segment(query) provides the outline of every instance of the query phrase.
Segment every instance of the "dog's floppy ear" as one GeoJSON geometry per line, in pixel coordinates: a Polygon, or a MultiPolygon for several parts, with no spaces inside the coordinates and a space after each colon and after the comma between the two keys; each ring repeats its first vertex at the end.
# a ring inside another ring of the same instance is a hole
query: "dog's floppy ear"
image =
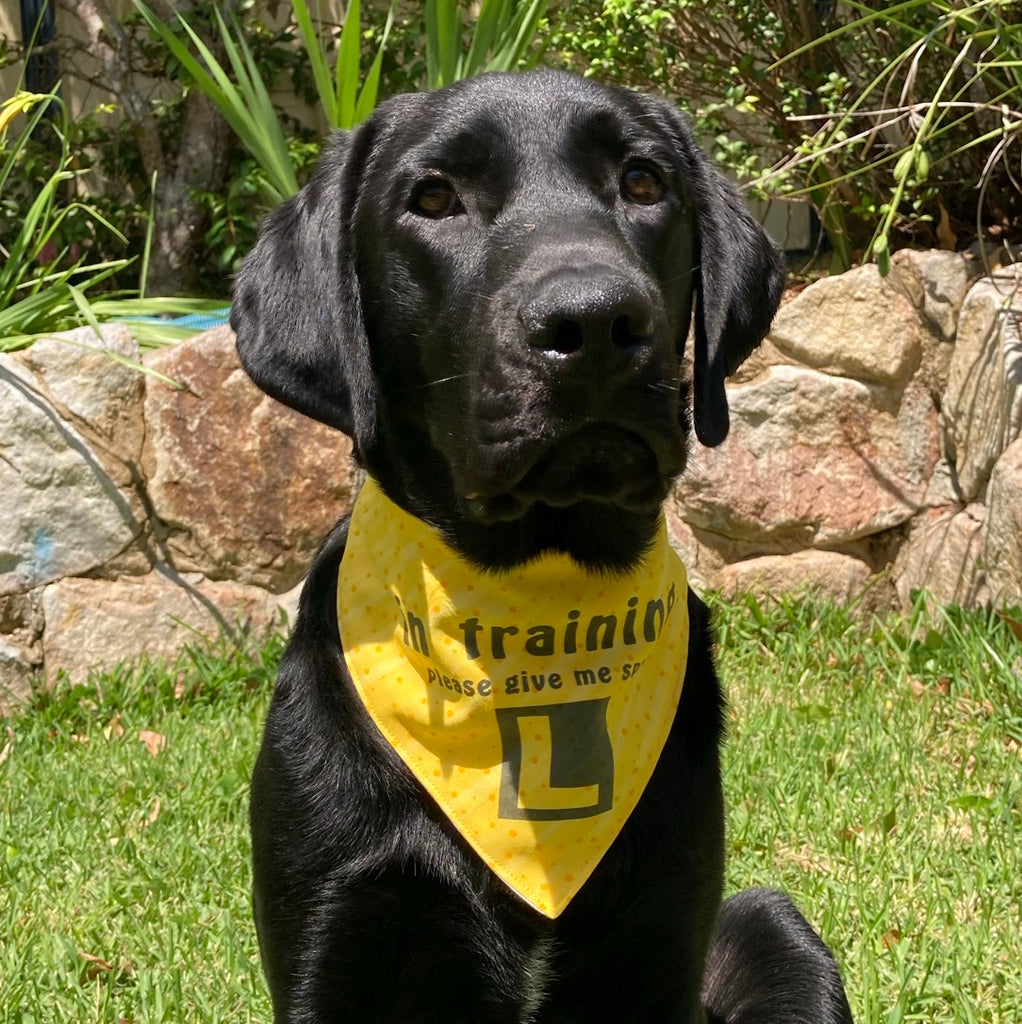
{"type": "Polygon", "coordinates": [[[696,276],[694,376],[694,415],[696,435],[705,446],[718,446],[728,435],[729,419],[724,383],[765,336],[778,305],[784,281],[783,263],[779,252],[750,213],[743,198],[698,148],[692,132],[677,109],[664,101],[657,101],[676,134],[694,207],[696,276]]]}
{"type": "Polygon", "coordinates": [[[375,422],[372,372],[352,249],[352,222],[358,197],[360,174],[373,140],[372,123],[367,123],[353,131],[336,133],[328,144],[307,186],[266,218],[257,245],[245,261],[237,280],[230,320],[237,337],[237,349],[244,369],[261,389],[288,406],[345,432],[363,447],[370,443],[375,422]]]}
{"type": "Polygon", "coordinates": [[[695,317],[694,383],[694,416],[697,438],[710,448],[723,442],[729,432],[729,417],[724,382],[758,345],[767,332],[779,302],[784,280],[783,262],[776,247],[749,212],[744,200],[698,150],[695,162],[701,174],[695,212],[698,269],[695,317]]]}

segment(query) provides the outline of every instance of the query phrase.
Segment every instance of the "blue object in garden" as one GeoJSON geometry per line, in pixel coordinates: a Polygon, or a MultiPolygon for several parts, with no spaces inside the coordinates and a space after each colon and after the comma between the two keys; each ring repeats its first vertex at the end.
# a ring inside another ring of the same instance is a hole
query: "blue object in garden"
{"type": "Polygon", "coordinates": [[[190,314],[174,318],[155,316],[126,316],[116,318],[121,322],[128,324],[135,322],[158,324],[166,327],[181,328],[196,333],[204,332],[228,323],[231,306],[225,306],[206,312],[190,314]]]}
{"type": "Polygon", "coordinates": [[[175,327],[194,329],[198,332],[209,330],[227,323],[231,306],[204,313],[191,314],[168,321],[175,327]]]}

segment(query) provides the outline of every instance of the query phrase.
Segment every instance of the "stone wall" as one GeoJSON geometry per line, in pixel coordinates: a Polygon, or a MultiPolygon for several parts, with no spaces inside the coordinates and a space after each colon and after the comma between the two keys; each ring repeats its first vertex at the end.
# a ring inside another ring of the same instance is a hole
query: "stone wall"
{"type": "Polygon", "coordinates": [[[914,592],[926,588],[939,603],[1014,605],[1022,594],[1022,265],[995,265],[966,254],[901,251],[886,280],[871,265],[816,282],[783,304],[762,347],[740,370],[729,391],[733,430],[724,445],[714,451],[697,448],[668,513],[675,540],[699,585],[726,591],[795,591],[807,586],[837,599],[852,599],[869,587],[873,606],[909,605],[914,592]]]}
{"type": "MultiPolygon", "coordinates": [[[[996,268],[963,254],[902,252],[885,280],[870,266],[810,285],[781,308],[768,339],[729,388],[733,432],[716,451],[693,447],[691,466],[666,510],[672,534],[698,587],[778,593],[808,588],[845,600],[867,591],[873,606],[906,605],[917,588],[927,588],[941,602],[1016,604],[1022,601],[1022,281],[1018,265],[996,268]]],[[[349,505],[356,477],[347,438],[280,406],[257,391],[239,368],[228,327],[146,356],[147,376],[116,360],[138,360],[138,349],[126,326],[106,325],[100,340],[88,329],[38,341],[22,353],[0,355],[0,705],[26,693],[33,673],[52,683],[63,673],[74,681],[140,653],[169,658],[197,635],[247,626],[265,632],[295,608],[299,584],[319,541],[349,505]]]]}
{"type": "Polygon", "coordinates": [[[26,693],[34,672],[52,684],[62,672],[73,680],[140,654],[170,658],[195,637],[246,626],[259,633],[277,625],[282,610],[293,617],[300,582],[319,542],[351,502],[351,444],[340,434],[280,406],[255,389],[238,365],[231,330],[223,327],[145,357],[146,367],[165,379],[135,371],[116,358],[139,361],[139,348],[124,325],[109,324],[99,340],[88,328],[37,342],[22,352],[0,356],[0,705],[26,693]]]}

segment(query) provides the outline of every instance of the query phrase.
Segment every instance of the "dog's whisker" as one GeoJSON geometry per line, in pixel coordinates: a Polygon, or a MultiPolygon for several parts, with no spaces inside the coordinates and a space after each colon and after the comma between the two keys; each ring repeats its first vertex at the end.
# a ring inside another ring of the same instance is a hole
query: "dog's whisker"
{"type": "Polygon", "coordinates": [[[700,271],[701,265],[697,264],[686,270],[665,279],[672,284],[687,280],[700,271]]]}
{"type": "Polygon", "coordinates": [[[415,385],[400,389],[398,389],[398,393],[407,394],[415,392],[427,390],[434,387],[466,379],[469,377],[469,373],[460,373],[438,378],[415,385]]]}

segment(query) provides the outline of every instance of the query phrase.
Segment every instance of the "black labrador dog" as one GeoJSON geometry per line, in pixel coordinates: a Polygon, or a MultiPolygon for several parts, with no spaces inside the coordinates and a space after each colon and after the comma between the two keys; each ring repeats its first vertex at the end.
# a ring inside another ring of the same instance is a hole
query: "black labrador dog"
{"type": "MultiPolygon", "coordinates": [[[[717,445],[729,432],[724,380],[762,339],[779,300],[783,273],[778,255],[736,194],[700,153],[680,115],[663,101],[553,72],[483,76],[438,91],[387,100],[360,128],[334,136],[306,188],[269,217],[238,281],[231,319],[243,364],[257,385],[282,402],[353,437],[358,458],[389,500],[430,527],[468,564],[498,575],[553,551],[598,575],[626,573],[651,545],[664,497],[685,464],[690,422],[703,445],[717,445]],[[686,382],[682,354],[692,327],[691,383],[686,382]]],[[[457,1024],[654,1024],[843,1024],[852,1020],[835,961],[787,897],[769,890],[749,890],[721,904],[724,829],[719,761],[723,701],[713,667],[707,611],[689,591],[690,639],[682,695],[652,776],[618,836],[565,910],[553,919],[532,909],[488,868],[376,729],[353,686],[339,638],[336,579],[349,534],[346,519],[329,536],[312,565],[273,700],[252,784],[255,914],[277,1024],[457,1024]]]]}

